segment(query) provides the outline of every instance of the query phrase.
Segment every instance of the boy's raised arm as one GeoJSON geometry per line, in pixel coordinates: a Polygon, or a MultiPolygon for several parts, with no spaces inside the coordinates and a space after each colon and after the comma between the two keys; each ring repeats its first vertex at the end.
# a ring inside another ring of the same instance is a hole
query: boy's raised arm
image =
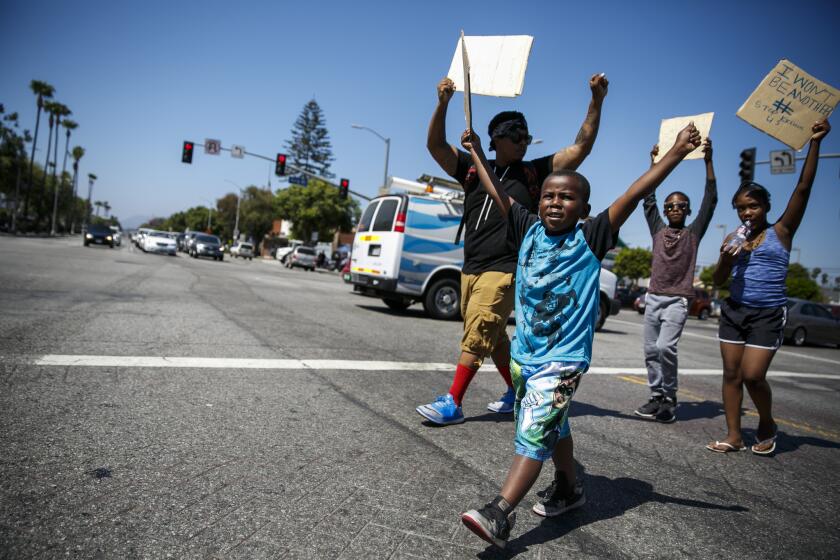
{"type": "Polygon", "coordinates": [[[635,209],[641,199],[654,191],[683,159],[700,144],[700,135],[693,123],[689,123],[678,135],[675,144],[658,163],[654,165],[631,185],[608,209],[608,213],[611,227],[614,232],[618,231],[635,209]]]}
{"type": "Polygon", "coordinates": [[[600,73],[592,76],[589,81],[592,97],[586,116],[573,144],[558,151],[552,157],[552,171],[564,169],[576,170],[581,164],[591,151],[598,133],[603,102],[607,94],[609,83],[604,74],[600,73]]]}
{"type": "Polygon", "coordinates": [[[446,141],[445,123],[448,105],[455,90],[454,82],[448,78],[443,78],[437,87],[438,103],[431,118],[427,135],[427,149],[435,160],[448,175],[454,176],[457,170],[458,156],[457,150],[446,141]]]}
{"type": "Polygon", "coordinates": [[[479,178],[481,183],[498,207],[503,217],[507,218],[511,206],[514,201],[506,193],[501,183],[489,166],[477,135],[472,130],[466,129],[462,135],[461,144],[471,155],[474,161],[479,178]]]}

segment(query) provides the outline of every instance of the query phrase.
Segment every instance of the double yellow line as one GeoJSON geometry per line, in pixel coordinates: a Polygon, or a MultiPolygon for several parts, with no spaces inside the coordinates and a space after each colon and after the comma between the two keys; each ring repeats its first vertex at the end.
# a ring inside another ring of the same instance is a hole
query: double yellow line
{"type": "MultiPolygon", "coordinates": [[[[806,432],[819,435],[832,440],[836,442],[840,442],[840,433],[831,431],[802,422],[797,422],[774,416],[774,421],[778,424],[797,429],[806,432]]],[[[706,397],[680,388],[679,393],[681,399],[700,401],[708,400],[706,397]]],[[[642,377],[626,375],[618,375],[617,378],[627,382],[645,386],[648,386],[647,382],[642,377]]],[[[744,412],[747,416],[758,417],[757,411],[747,408],[744,412]]]]}

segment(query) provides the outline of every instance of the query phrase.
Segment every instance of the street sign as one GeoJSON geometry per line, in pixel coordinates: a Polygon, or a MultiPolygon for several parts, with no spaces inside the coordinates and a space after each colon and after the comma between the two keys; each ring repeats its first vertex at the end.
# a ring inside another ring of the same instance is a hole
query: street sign
{"type": "Polygon", "coordinates": [[[784,174],[795,173],[796,169],[795,156],[794,150],[779,150],[770,152],[770,164],[771,174],[784,174]]]}
{"type": "Polygon", "coordinates": [[[212,155],[219,155],[221,150],[221,141],[217,139],[205,139],[204,144],[205,154],[212,155]]]}
{"type": "Polygon", "coordinates": [[[313,231],[311,234],[311,241],[313,242],[317,242],[319,237],[319,233],[317,231],[313,231]]]}
{"type": "Polygon", "coordinates": [[[244,158],[244,154],[246,150],[244,146],[236,145],[231,145],[231,155],[233,158],[237,158],[241,159],[244,158]]]}
{"type": "Polygon", "coordinates": [[[303,176],[289,176],[288,179],[289,183],[293,184],[297,184],[303,186],[307,186],[308,182],[308,181],[307,177],[302,175],[303,176]]]}

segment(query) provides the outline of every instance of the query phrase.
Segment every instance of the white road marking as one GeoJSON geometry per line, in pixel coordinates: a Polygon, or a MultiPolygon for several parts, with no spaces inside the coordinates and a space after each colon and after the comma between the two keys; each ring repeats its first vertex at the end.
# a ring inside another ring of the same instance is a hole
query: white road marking
{"type": "MultiPolygon", "coordinates": [[[[134,356],[57,355],[56,355],[44,355],[34,361],[35,365],[42,366],[107,367],[232,369],[292,370],[297,369],[381,371],[452,371],[455,365],[448,363],[378,361],[311,359],[275,359],[134,356]]],[[[631,368],[592,366],[587,373],[598,375],[646,375],[646,368],[631,368]]],[[[840,375],[779,371],[771,370],[767,376],[774,377],[840,379],[840,375]]],[[[689,369],[681,368],[679,373],[683,375],[700,376],[722,376],[722,369],[689,369]]]]}
{"type": "MultiPolygon", "coordinates": [[[[840,365],[840,360],[834,360],[790,351],[779,349],[776,354],[791,356],[840,365]]],[[[683,331],[683,336],[688,336],[718,342],[718,338],[716,337],[704,335],[683,331]]],[[[609,322],[637,327],[643,329],[643,325],[637,323],[615,319],[608,319],[609,322]]]]}

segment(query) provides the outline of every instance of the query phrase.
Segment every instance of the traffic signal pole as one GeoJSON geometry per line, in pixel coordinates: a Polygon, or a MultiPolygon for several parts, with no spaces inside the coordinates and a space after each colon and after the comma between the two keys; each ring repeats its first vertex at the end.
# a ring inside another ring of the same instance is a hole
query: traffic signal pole
{"type": "MultiPolygon", "coordinates": [[[[302,174],[326,183],[338,189],[341,189],[339,185],[326,178],[299,168],[287,162],[286,167],[297,174],[302,174]]],[[[242,153],[246,155],[267,161],[272,163],[276,163],[276,159],[259,154],[250,152],[243,150],[242,153]]],[[[348,189],[348,192],[361,199],[368,201],[372,200],[371,198],[356,192],[348,189]]],[[[220,147],[220,151],[232,152],[229,148],[220,147]]],[[[194,143],[194,146],[204,148],[203,144],[194,143]]]]}

